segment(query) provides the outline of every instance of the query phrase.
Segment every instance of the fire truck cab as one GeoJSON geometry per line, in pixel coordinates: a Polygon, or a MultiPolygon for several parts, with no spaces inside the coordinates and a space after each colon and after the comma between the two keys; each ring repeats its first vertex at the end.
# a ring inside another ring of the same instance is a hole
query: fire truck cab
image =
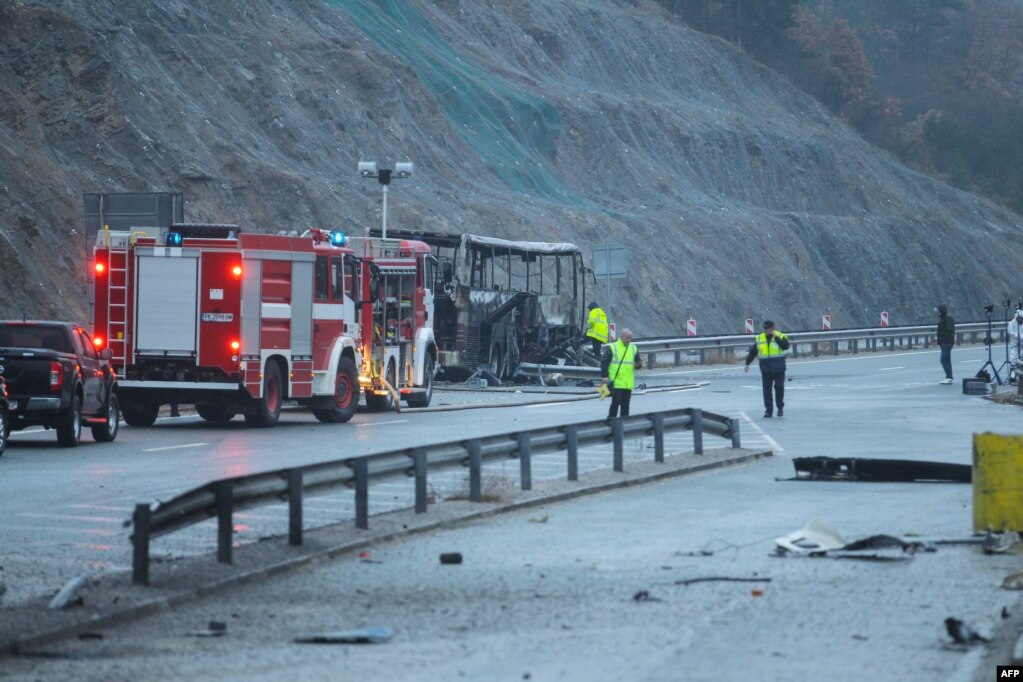
{"type": "Polygon", "coordinates": [[[434,259],[427,245],[409,240],[348,240],[343,233],[312,229],[300,236],[245,233],[231,225],[173,224],[166,228],[102,229],[97,236],[94,256],[95,280],[94,338],[110,351],[118,375],[123,417],[132,426],[152,425],[163,403],[194,404],[199,415],[211,422],[225,422],[242,413],[251,426],[274,426],[286,399],[309,408],[320,422],[346,422],[353,416],[363,387],[368,409],[389,409],[401,397],[414,407],[430,404],[437,353],[432,330],[432,277],[434,259]]]}

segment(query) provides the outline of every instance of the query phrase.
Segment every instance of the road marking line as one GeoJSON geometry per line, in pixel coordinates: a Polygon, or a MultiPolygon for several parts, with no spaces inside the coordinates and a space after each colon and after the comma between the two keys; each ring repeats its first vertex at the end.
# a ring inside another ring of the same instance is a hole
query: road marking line
{"type": "Polygon", "coordinates": [[[878,371],[887,371],[900,369],[904,369],[907,367],[903,366],[896,366],[892,367],[889,367],[881,368],[880,367],[878,371]]]}
{"type": "Polygon", "coordinates": [[[150,452],[163,451],[177,449],[191,448],[205,446],[210,444],[202,441],[201,443],[186,444],[182,445],[160,447],[156,448],[144,449],[143,452],[150,452]]]}
{"type": "Polygon", "coordinates": [[[403,423],[410,421],[406,419],[400,420],[395,420],[376,422],[361,422],[356,424],[356,426],[372,426],[392,424],[403,423]]]}
{"type": "Polygon", "coordinates": [[[87,516],[54,514],[23,512],[16,515],[20,517],[37,518],[62,519],[88,521],[103,523],[113,523],[120,524],[123,520],[122,518],[87,516]]]}
{"type": "Polygon", "coordinates": [[[82,504],[68,504],[68,508],[96,510],[131,513],[135,509],[131,507],[120,507],[104,505],[82,504]]]}
{"type": "Polygon", "coordinates": [[[530,409],[544,407],[549,407],[569,404],[574,401],[561,401],[559,402],[555,402],[534,404],[528,405],[523,406],[524,409],[530,409]]]}
{"type": "Polygon", "coordinates": [[[753,428],[762,437],[769,443],[774,451],[775,455],[782,455],[785,451],[783,447],[775,440],[770,436],[755,422],[744,412],[740,412],[739,414],[741,418],[753,428]]]}

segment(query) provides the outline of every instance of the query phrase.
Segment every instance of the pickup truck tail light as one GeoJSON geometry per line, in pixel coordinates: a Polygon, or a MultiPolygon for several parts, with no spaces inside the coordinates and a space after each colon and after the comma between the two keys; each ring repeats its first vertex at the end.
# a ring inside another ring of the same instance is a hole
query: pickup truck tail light
{"type": "Polygon", "coordinates": [[[62,389],[63,379],[63,370],[61,364],[56,361],[51,361],[50,370],[50,390],[53,392],[58,392],[62,389]]]}

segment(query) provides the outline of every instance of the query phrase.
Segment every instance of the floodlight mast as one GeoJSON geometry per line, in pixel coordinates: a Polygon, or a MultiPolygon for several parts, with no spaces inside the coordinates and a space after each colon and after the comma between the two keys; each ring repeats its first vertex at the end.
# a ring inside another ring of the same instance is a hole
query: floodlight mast
{"type": "Polygon", "coordinates": [[[383,194],[382,201],[382,238],[387,238],[387,203],[388,187],[392,179],[405,179],[411,177],[414,166],[412,162],[396,162],[394,169],[384,168],[378,168],[376,162],[359,161],[357,170],[362,178],[376,178],[381,185],[383,194]]]}

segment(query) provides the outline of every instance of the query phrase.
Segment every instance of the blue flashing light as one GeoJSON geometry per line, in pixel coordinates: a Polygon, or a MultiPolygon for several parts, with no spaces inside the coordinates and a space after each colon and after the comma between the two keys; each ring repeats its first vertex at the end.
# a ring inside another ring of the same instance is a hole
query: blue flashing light
{"type": "Polygon", "coordinates": [[[330,244],[333,246],[340,247],[346,245],[346,236],[344,232],[337,230],[330,232],[330,244]]]}
{"type": "Polygon", "coordinates": [[[168,232],[165,237],[165,245],[172,247],[180,247],[182,244],[182,235],[177,232],[168,232]]]}

